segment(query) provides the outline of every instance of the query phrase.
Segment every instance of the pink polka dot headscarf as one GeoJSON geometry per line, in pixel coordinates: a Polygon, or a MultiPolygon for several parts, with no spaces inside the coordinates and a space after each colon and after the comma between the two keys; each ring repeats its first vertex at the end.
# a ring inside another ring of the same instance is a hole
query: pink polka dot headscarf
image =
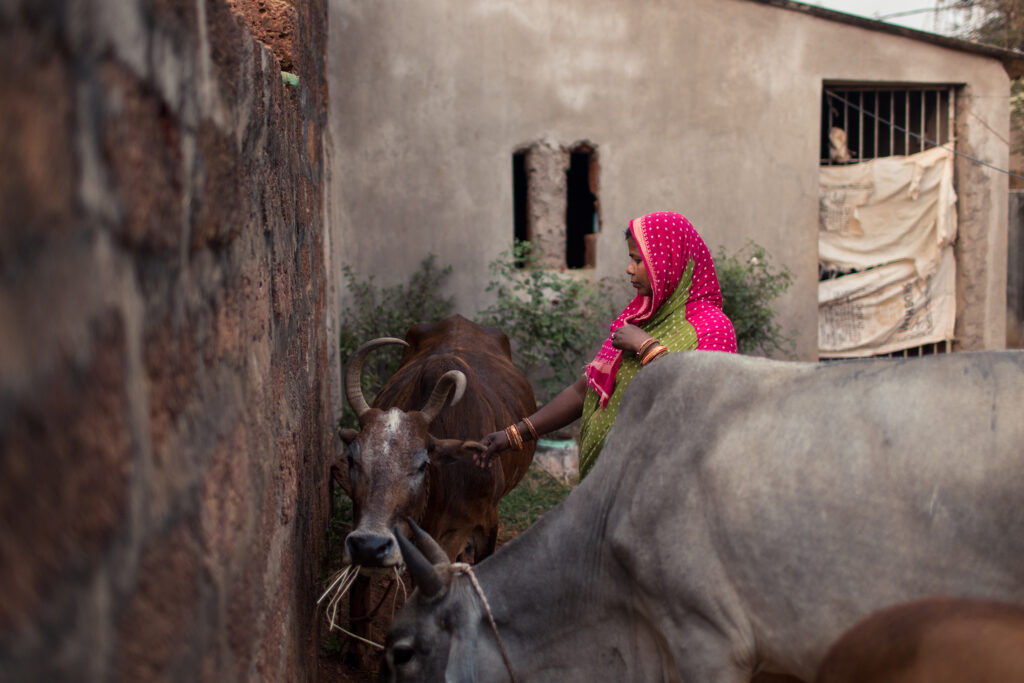
{"type": "Polygon", "coordinates": [[[696,349],[737,352],[735,332],[731,323],[722,311],[722,296],[711,255],[706,245],[687,218],[676,212],[655,212],[630,221],[629,229],[641,253],[651,284],[652,296],[637,295],[611,325],[609,336],[594,359],[586,368],[588,383],[600,396],[603,407],[612,393],[623,352],[613,346],[610,335],[625,324],[642,325],[649,321],[680,285],[690,260],[695,263],[689,283],[689,293],[685,308],[686,322],[693,326],[697,340],[696,349]]]}

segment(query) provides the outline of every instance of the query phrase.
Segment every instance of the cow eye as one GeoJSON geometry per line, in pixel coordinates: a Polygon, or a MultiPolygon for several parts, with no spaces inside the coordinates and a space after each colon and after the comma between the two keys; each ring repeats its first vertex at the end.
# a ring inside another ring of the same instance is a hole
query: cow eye
{"type": "Polygon", "coordinates": [[[346,457],[347,463],[350,469],[354,466],[357,458],[358,458],[360,450],[357,442],[353,442],[348,448],[346,452],[346,457]]]}
{"type": "Polygon", "coordinates": [[[424,474],[429,464],[429,456],[427,450],[423,449],[415,453],[413,462],[416,463],[415,470],[416,475],[424,474]]]}
{"type": "Polygon", "coordinates": [[[401,666],[407,664],[415,655],[415,650],[409,646],[395,646],[392,650],[392,660],[396,666],[401,666]]]}

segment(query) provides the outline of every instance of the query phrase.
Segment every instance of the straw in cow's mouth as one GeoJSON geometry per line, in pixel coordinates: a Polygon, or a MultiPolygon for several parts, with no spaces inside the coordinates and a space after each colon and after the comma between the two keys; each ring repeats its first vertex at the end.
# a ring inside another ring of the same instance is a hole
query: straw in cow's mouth
{"type": "MultiPolygon", "coordinates": [[[[328,586],[317,602],[318,606],[330,595],[326,608],[329,624],[329,630],[337,630],[349,636],[378,649],[384,650],[383,645],[354,634],[337,624],[337,612],[341,600],[351,587],[363,568],[361,565],[353,564],[344,567],[333,575],[328,581],[328,586]]],[[[402,588],[403,600],[407,598],[407,591],[399,571],[399,567],[395,566],[391,568],[394,573],[394,579],[385,594],[374,608],[369,616],[374,616],[379,609],[395,581],[402,588]]],[[[392,603],[392,617],[393,619],[397,601],[397,590],[392,603]]]]}

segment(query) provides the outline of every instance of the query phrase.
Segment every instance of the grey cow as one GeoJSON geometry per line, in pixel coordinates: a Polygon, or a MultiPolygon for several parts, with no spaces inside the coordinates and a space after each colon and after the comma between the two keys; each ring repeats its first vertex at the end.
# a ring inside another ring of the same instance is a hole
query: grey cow
{"type": "Polygon", "coordinates": [[[508,656],[507,666],[470,576],[424,540],[425,557],[402,538],[403,554],[420,586],[393,623],[386,655],[392,681],[508,681],[512,670],[517,681],[675,681],[739,683],[758,671],[784,672],[810,681],[831,643],[855,621],[886,606],[937,594],[1024,602],[1024,352],[988,352],[953,354],[906,361],[868,361],[826,365],[778,362],[709,352],[688,352],[662,358],[631,383],[598,465],[572,494],[531,529],[474,569],[508,656]]]}

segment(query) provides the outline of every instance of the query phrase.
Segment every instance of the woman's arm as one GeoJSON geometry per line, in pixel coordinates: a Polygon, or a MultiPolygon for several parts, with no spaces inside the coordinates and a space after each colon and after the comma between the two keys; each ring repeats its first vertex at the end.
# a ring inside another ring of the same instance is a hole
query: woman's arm
{"type": "MultiPolygon", "coordinates": [[[[581,416],[587,386],[585,377],[582,377],[567,387],[550,401],[528,417],[538,434],[545,434],[566,426],[581,416]]],[[[481,441],[487,450],[474,455],[474,462],[481,467],[487,467],[494,456],[510,447],[508,439],[504,431],[498,431],[487,435],[481,441]]],[[[524,440],[532,439],[532,435],[525,423],[521,420],[515,423],[524,440]]]]}

